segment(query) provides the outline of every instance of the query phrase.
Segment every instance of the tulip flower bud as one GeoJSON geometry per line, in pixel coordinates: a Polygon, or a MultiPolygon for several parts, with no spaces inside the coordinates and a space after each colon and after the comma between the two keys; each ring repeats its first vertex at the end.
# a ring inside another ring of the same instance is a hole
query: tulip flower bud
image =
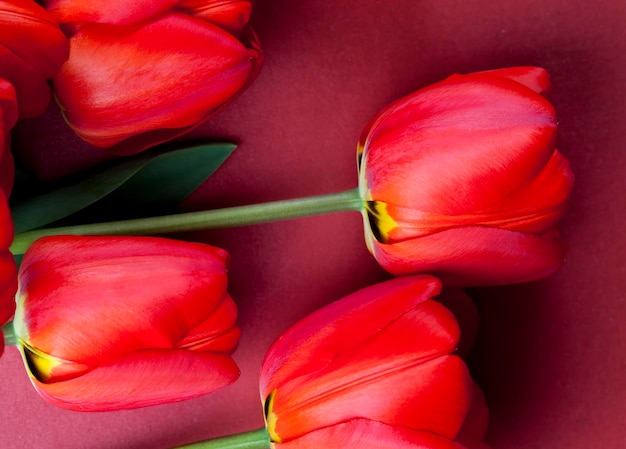
{"type": "Polygon", "coordinates": [[[7,79],[16,89],[20,118],[35,117],[44,112],[50,101],[50,91],[47,80],[53,76],[68,56],[69,48],[67,39],[52,16],[43,8],[31,0],[9,0],[0,2],[0,78],[7,79]]]}
{"type": "MultiPolygon", "coordinates": [[[[432,447],[463,448],[456,440],[473,402],[480,404],[481,396],[474,397],[474,385],[463,361],[454,354],[459,337],[459,330],[453,315],[442,305],[430,299],[440,292],[440,282],[433,276],[420,275],[396,279],[363,289],[315,312],[293,326],[280,336],[268,351],[263,362],[260,380],[261,397],[264,402],[267,431],[274,447],[286,449],[320,447],[335,449],[350,447],[367,449],[383,448],[432,447]]],[[[463,436],[472,441],[477,434],[465,428],[463,436]]]]}
{"type": "Polygon", "coordinates": [[[135,25],[122,27],[104,24],[91,23],[84,26],[70,38],[71,49],[69,59],[53,79],[53,89],[69,126],[86,142],[117,154],[132,154],[181,135],[202,123],[224,106],[256,76],[262,57],[256,38],[250,29],[240,40],[220,27],[198,18],[180,13],[169,13],[135,25]]]}
{"type": "Polygon", "coordinates": [[[208,393],[232,383],[240,375],[237,366],[229,355],[237,347],[240,331],[235,325],[237,309],[227,292],[226,251],[206,245],[151,237],[127,237],[55,236],[38,239],[25,254],[18,275],[17,309],[14,324],[20,350],[33,385],[44,399],[63,408],[84,411],[102,411],[126,409],[184,400],[208,393]]]}
{"type": "Polygon", "coordinates": [[[459,285],[504,284],[536,280],[554,273],[562,264],[564,251],[554,227],[562,216],[573,182],[573,176],[568,161],[554,148],[557,123],[553,106],[541,95],[550,87],[546,70],[533,67],[518,67],[508,69],[454,76],[416,92],[394,103],[379,113],[362,133],[358,154],[361,197],[366,201],[365,222],[368,247],[383,268],[395,275],[429,272],[439,276],[446,282],[459,285]]]}

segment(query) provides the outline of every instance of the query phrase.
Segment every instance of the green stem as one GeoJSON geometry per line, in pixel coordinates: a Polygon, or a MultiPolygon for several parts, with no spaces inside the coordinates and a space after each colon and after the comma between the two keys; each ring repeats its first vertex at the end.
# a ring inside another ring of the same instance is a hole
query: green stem
{"type": "Polygon", "coordinates": [[[13,345],[17,345],[18,338],[17,337],[14,330],[13,323],[14,322],[9,322],[2,326],[2,333],[4,337],[4,344],[7,346],[13,345]]]}
{"type": "Polygon", "coordinates": [[[261,428],[256,430],[199,442],[177,447],[176,449],[269,449],[271,446],[268,434],[265,428],[261,428]]]}
{"type": "Polygon", "coordinates": [[[332,194],[249,205],[227,208],[129,220],[43,229],[24,232],[16,235],[10,250],[15,255],[23,254],[30,245],[38,238],[51,235],[134,235],[161,234],[242,226],[261,223],[351,210],[360,211],[364,207],[357,188],[346,191],[332,194]]]}

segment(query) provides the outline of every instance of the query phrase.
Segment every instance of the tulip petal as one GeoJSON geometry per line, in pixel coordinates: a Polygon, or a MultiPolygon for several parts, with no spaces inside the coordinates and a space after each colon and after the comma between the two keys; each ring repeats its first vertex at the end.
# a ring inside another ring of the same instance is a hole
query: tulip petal
{"type": "Polygon", "coordinates": [[[546,70],[540,67],[528,66],[523,66],[519,67],[515,67],[478,72],[484,74],[488,74],[502,77],[510,79],[524,85],[525,86],[542,95],[544,95],[551,89],[551,82],[549,74],[546,70]]]}
{"type": "Polygon", "coordinates": [[[239,35],[248,22],[252,12],[252,2],[244,0],[182,0],[177,4],[177,9],[208,21],[217,25],[227,30],[235,35],[239,35]]]}
{"type": "Polygon", "coordinates": [[[569,195],[573,185],[574,177],[568,161],[556,150],[543,170],[534,178],[488,209],[472,213],[462,213],[453,216],[401,207],[376,201],[367,203],[368,220],[376,238],[384,243],[396,243],[404,240],[426,236],[452,228],[466,226],[484,226],[524,232],[541,233],[553,227],[562,218],[569,195]]]}
{"type": "Polygon", "coordinates": [[[71,22],[80,23],[92,22],[119,25],[131,25],[140,22],[165,11],[177,4],[178,0],[110,0],[106,2],[91,0],[47,0],[45,4],[46,8],[59,23],[67,23],[71,22]]]}
{"type": "Polygon", "coordinates": [[[226,297],[215,311],[204,321],[190,331],[182,340],[177,343],[176,347],[197,351],[214,351],[226,353],[231,353],[237,346],[241,332],[239,328],[235,327],[235,323],[237,318],[237,306],[228,294],[226,297]]]}
{"type": "Polygon", "coordinates": [[[451,229],[427,236],[391,244],[378,243],[367,233],[368,245],[379,264],[391,274],[398,275],[417,273],[429,273],[439,276],[446,284],[461,286],[494,285],[528,282],[546,277],[555,272],[563,264],[564,248],[554,230],[538,235],[486,227],[474,226],[451,229]]]}
{"type": "Polygon", "coordinates": [[[462,445],[445,438],[426,431],[415,430],[364,419],[354,419],[349,421],[328,427],[315,430],[298,438],[275,445],[281,449],[309,449],[313,448],[336,449],[463,449],[462,445]]]}
{"type": "MultiPolygon", "coordinates": [[[[285,332],[281,336],[269,349],[263,362],[260,379],[260,391],[263,399],[287,381],[305,375],[309,375],[325,368],[339,352],[349,353],[360,346],[384,327],[412,308],[440,292],[441,286],[436,278],[428,276],[414,276],[392,280],[365,288],[327,306],[304,318],[285,332]]],[[[449,341],[444,346],[449,346],[449,341]]]]}
{"type": "Polygon", "coordinates": [[[333,379],[327,380],[325,376],[311,377],[308,383],[299,385],[301,389],[279,388],[275,392],[273,413],[276,417],[275,433],[284,441],[301,436],[303,431],[331,426],[355,418],[364,418],[417,430],[427,429],[439,435],[453,439],[459,430],[470,406],[473,383],[464,363],[457,356],[443,356],[427,362],[419,360],[412,364],[379,373],[373,365],[367,372],[356,363],[352,372],[348,369],[341,370],[345,377],[342,384],[333,379]]]}
{"type": "Polygon", "coordinates": [[[53,76],[68,56],[69,46],[67,39],[51,15],[34,1],[28,0],[13,0],[0,3],[0,78],[5,78],[13,84],[17,93],[19,113],[21,118],[32,117],[43,113],[49,103],[50,93],[46,80],[53,76]]]}
{"type": "Polygon", "coordinates": [[[312,373],[294,377],[286,381],[278,387],[281,396],[288,397],[296,404],[300,405],[313,397],[347,387],[348,385],[366,383],[378,378],[388,376],[454,351],[459,339],[459,331],[457,323],[452,313],[439,303],[431,300],[427,300],[400,315],[390,323],[368,322],[361,324],[375,328],[369,337],[359,342],[359,346],[337,351],[326,366],[312,373]]]}
{"type": "MultiPolygon", "coordinates": [[[[483,220],[484,224],[517,231],[540,233],[553,227],[562,217],[565,211],[566,202],[573,186],[574,176],[568,160],[559,152],[555,151],[543,170],[532,180],[488,210],[482,212],[482,216],[492,216],[491,220],[483,220]]],[[[479,220],[476,224],[482,224],[479,220]]]]}
{"type": "Polygon", "coordinates": [[[178,350],[147,350],[123,356],[116,360],[95,369],[74,379],[53,383],[42,383],[31,375],[31,380],[37,391],[50,403],[68,409],[80,411],[109,411],[127,409],[180,401],[207,394],[226,386],[235,381],[239,375],[238,367],[230,357],[222,354],[206,353],[178,350]]]}
{"type": "Polygon", "coordinates": [[[151,145],[171,139],[187,131],[212,115],[238,92],[248,81],[260,54],[257,48],[247,48],[228,32],[203,20],[177,13],[172,13],[141,25],[121,28],[106,25],[92,24],[84,27],[71,38],[71,51],[69,59],[53,79],[53,87],[68,123],[81,138],[91,144],[119,154],[129,154],[140,151],[151,145]]]}
{"type": "Polygon", "coordinates": [[[402,207],[425,211],[434,211],[446,215],[454,215],[483,210],[499,202],[541,171],[553,153],[556,124],[554,109],[545,99],[525,86],[509,79],[481,73],[466,75],[456,75],[424,89],[394,103],[375,118],[359,144],[364,149],[360,183],[363,197],[402,207]]]}
{"type": "Polygon", "coordinates": [[[218,307],[225,297],[227,280],[225,251],[207,245],[152,237],[128,237],[56,236],[37,240],[27,251],[21,265],[19,275],[20,286],[15,324],[16,334],[44,353],[57,358],[91,366],[95,366],[126,353],[146,348],[172,348],[187,335],[189,330],[197,326],[218,307]]]}

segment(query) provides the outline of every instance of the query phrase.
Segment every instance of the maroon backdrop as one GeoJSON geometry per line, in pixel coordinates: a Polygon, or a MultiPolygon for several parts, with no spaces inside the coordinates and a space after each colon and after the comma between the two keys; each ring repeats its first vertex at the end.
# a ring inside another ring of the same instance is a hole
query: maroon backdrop
{"type": "MultiPolygon", "coordinates": [[[[552,278],[531,284],[473,290],[483,324],[470,366],[486,394],[492,417],[488,440],[496,449],[583,448],[622,449],[626,440],[626,340],[624,291],[626,244],[622,219],[625,208],[626,77],[625,2],[604,2],[602,6],[583,0],[527,0],[498,2],[490,0],[402,0],[384,1],[258,0],[253,20],[266,52],[266,64],[255,84],[219,115],[186,139],[208,138],[235,141],[241,145],[215,176],[182,205],[185,211],[338,191],[356,186],[355,143],[362,128],[377,111],[391,101],[450,74],[518,65],[541,65],[554,77],[552,96],[560,121],[559,149],[570,159],[577,178],[570,208],[561,228],[570,249],[564,268],[552,278]]],[[[16,348],[9,348],[0,360],[0,404],[1,416],[0,448],[137,449],[160,448],[263,426],[257,382],[259,367],[266,347],[291,323],[313,310],[352,291],[387,277],[365,250],[359,214],[346,213],[188,236],[227,248],[232,255],[231,293],[240,306],[243,337],[235,357],[243,373],[238,383],[215,394],[185,402],[125,412],[83,414],[57,409],[41,400],[30,385],[16,348]]],[[[43,119],[21,124],[14,134],[18,154],[44,178],[54,178],[101,160],[103,154],[82,144],[62,125],[54,106],[43,119]]]]}

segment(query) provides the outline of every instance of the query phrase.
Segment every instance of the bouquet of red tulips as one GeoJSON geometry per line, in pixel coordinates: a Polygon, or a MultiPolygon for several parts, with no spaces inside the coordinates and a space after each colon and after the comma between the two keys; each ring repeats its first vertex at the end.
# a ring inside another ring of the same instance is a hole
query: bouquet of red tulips
{"type": "Polygon", "coordinates": [[[379,448],[486,449],[487,404],[466,363],[459,341],[466,339],[446,298],[468,298],[461,288],[535,281],[554,274],[564,261],[565,247],[557,231],[574,180],[568,161],[556,147],[557,118],[547,95],[551,81],[543,68],[524,66],[454,75],[401,98],[374,115],[356,142],[357,184],[352,189],[330,194],[193,212],[82,222],[78,211],[101,203],[105,216],[110,209],[104,198],[126,185],[126,193],[149,178],[149,197],[166,197],[179,189],[189,194],[227,157],[235,146],[221,145],[175,150],[165,144],[196,129],[224,108],[257,77],[263,61],[261,45],[251,26],[252,2],[235,0],[115,0],[106,4],[68,0],[9,0],[0,3],[0,243],[0,314],[4,343],[18,348],[33,387],[49,403],[73,411],[115,411],[182,401],[226,388],[240,377],[236,351],[243,329],[237,325],[237,298],[229,294],[227,250],[194,240],[183,232],[242,226],[336,212],[358,212],[363,220],[365,246],[389,278],[338,299],[293,324],[267,349],[259,375],[261,429],[184,446],[220,448],[379,448]],[[70,130],[86,143],[116,156],[117,166],[23,197],[15,173],[11,131],[19,120],[41,115],[53,97],[70,130]],[[167,169],[174,175],[166,179],[158,176],[167,169]]]}

